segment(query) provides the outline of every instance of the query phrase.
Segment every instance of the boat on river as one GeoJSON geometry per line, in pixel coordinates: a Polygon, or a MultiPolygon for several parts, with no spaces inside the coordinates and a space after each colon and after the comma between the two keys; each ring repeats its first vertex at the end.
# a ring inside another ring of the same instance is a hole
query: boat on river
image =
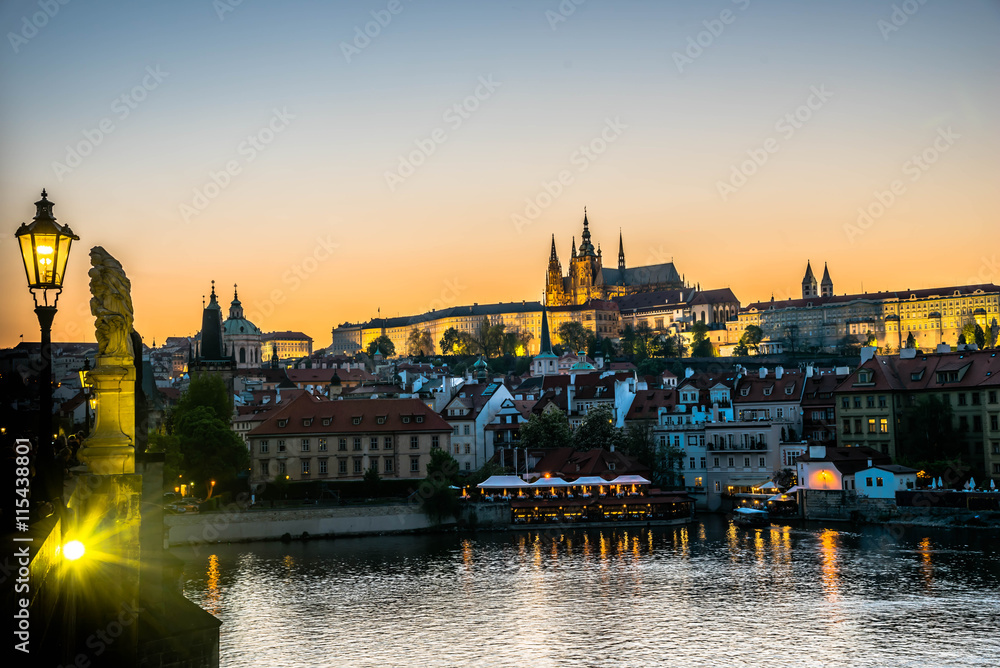
{"type": "Polygon", "coordinates": [[[733,519],[736,524],[747,526],[761,526],[768,525],[770,521],[768,510],[745,507],[739,507],[734,510],[733,519]]]}

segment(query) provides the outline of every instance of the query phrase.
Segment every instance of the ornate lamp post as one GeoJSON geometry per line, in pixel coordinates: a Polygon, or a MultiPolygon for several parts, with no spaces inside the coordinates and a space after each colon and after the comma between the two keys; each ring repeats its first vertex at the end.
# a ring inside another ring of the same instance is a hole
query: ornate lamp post
{"type": "Polygon", "coordinates": [[[85,409],[85,415],[84,438],[90,435],[90,409],[91,411],[90,383],[86,375],[91,369],[88,357],[84,362],[84,365],[79,372],[81,386],[81,390],[84,395],[85,409]]]}
{"type": "Polygon", "coordinates": [[[39,201],[35,202],[36,212],[32,224],[22,223],[15,235],[19,242],[26,273],[29,290],[35,303],[35,310],[41,329],[41,357],[42,365],[39,388],[40,393],[39,440],[40,470],[45,492],[50,501],[62,496],[58,486],[59,479],[56,475],[52,436],[52,392],[51,327],[57,309],[56,305],[62,286],[72,241],[79,239],[68,226],[62,226],[57,223],[52,214],[53,203],[47,199],[47,193],[43,190],[39,201]],[[49,305],[49,290],[54,291],[51,305],[49,305]],[[43,295],[42,305],[38,301],[38,290],[43,295]]]}

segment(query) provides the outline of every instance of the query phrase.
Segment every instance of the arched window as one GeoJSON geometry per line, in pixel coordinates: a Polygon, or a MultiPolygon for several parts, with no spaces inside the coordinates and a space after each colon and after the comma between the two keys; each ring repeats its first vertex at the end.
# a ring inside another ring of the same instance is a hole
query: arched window
{"type": "Polygon", "coordinates": [[[246,363],[246,352],[245,348],[241,347],[240,350],[239,355],[240,359],[240,363],[246,363]]]}

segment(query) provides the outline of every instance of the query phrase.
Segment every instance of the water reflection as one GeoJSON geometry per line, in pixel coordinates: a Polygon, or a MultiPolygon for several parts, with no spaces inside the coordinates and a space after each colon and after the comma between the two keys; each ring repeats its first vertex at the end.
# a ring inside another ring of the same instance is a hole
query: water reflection
{"type": "Polygon", "coordinates": [[[934,577],[934,568],[932,560],[932,547],[930,537],[924,537],[918,544],[920,559],[920,570],[925,588],[929,590],[933,589],[934,577]]]}
{"type": "Polygon", "coordinates": [[[286,544],[270,543],[218,546],[209,558],[185,548],[173,551],[185,560],[185,594],[223,619],[221,642],[222,666],[304,667],[317,665],[382,666],[473,666],[658,665],[709,666],[763,665],[985,666],[1000,653],[995,627],[1000,614],[1000,543],[983,533],[964,536],[905,533],[897,542],[918,552],[893,556],[878,547],[878,529],[850,532],[776,525],[759,531],[736,527],[720,519],[708,518],[696,525],[675,528],[391,537],[286,544]]]}
{"type": "Polygon", "coordinates": [[[820,534],[820,559],[822,579],[822,587],[827,601],[834,603],[839,600],[840,589],[837,559],[837,540],[838,532],[827,529],[820,534]]]}
{"type": "Polygon", "coordinates": [[[206,586],[205,609],[213,615],[217,615],[219,611],[220,596],[219,587],[220,574],[219,565],[219,560],[217,555],[211,554],[208,560],[208,566],[206,574],[206,586]]]}

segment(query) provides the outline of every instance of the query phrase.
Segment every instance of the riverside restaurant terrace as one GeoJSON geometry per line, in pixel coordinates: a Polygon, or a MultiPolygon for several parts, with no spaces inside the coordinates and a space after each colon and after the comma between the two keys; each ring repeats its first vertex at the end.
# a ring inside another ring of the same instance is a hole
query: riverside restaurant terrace
{"type": "Polygon", "coordinates": [[[665,493],[650,487],[651,482],[641,476],[625,475],[609,480],[596,476],[583,477],[568,481],[560,477],[543,477],[529,483],[518,476],[491,476],[472,492],[463,489],[463,498],[474,501],[510,503],[512,525],[565,524],[569,523],[596,526],[616,526],[624,524],[657,524],[664,525],[685,523],[693,520],[694,500],[682,493],[665,493]]]}

